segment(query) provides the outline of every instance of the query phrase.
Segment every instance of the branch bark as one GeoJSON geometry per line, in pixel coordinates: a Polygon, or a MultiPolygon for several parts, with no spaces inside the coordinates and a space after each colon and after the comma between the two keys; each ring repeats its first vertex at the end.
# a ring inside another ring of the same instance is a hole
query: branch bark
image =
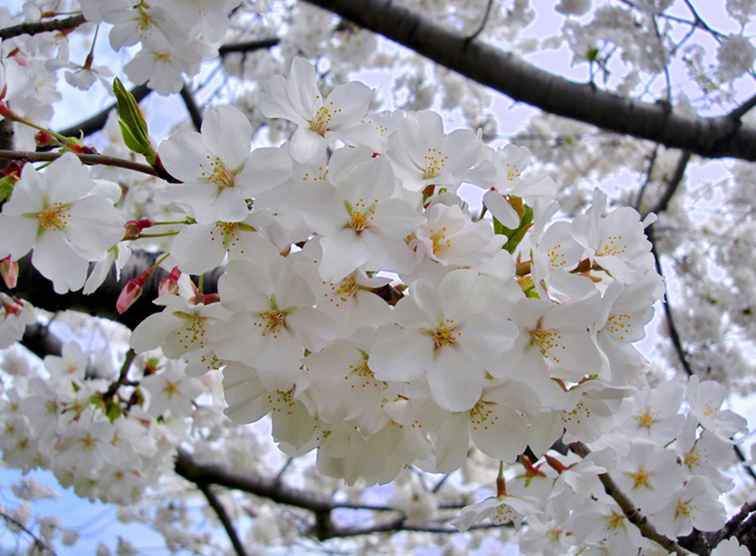
{"type": "MultiPolygon", "coordinates": [[[[96,154],[80,154],[76,153],[83,164],[90,165],[102,165],[116,167],[134,171],[166,179],[166,176],[161,174],[158,170],[148,165],[124,159],[108,156],[96,154]]],[[[21,160],[33,162],[42,162],[53,161],[60,157],[64,153],[56,152],[43,152],[0,150],[0,160],[21,160]]]]}
{"type": "Polygon", "coordinates": [[[391,0],[305,0],[332,12],[364,28],[382,35],[481,84],[488,86],[514,99],[538,107],[544,111],[590,124],[607,130],[657,142],[670,147],[686,150],[705,157],[732,157],[756,161],[756,129],[743,126],[736,120],[727,116],[709,118],[689,117],[670,111],[666,105],[645,103],[600,90],[590,85],[573,82],[542,70],[524,61],[512,53],[478,41],[470,41],[448,29],[427,19],[391,0]]]}
{"type": "MultiPolygon", "coordinates": [[[[72,137],[85,137],[97,132],[105,127],[109,113],[116,108],[116,104],[114,103],[88,118],[74,125],[58,131],[61,135],[72,137]]],[[[145,98],[153,91],[145,85],[140,85],[131,89],[131,93],[135,96],[137,102],[141,102],[145,98]]]]}
{"type": "Polygon", "coordinates": [[[53,31],[69,31],[83,24],[86,20],[83,15],[77,15],[66,18],[46,21],[24,23],[0,29],[0,39],[5,40],[18,36],[25,35],[31,35],[53,31]]]}
{"type": "Polygon", "coordinates": [[[222,503],[212,490],[210,485],[206,483],[197,483],[199,490],[203,493],[211,507],[212,507],[224,528],[237,555],[238,556],[247,556],[246,550],[231,520],[222,503]]]}

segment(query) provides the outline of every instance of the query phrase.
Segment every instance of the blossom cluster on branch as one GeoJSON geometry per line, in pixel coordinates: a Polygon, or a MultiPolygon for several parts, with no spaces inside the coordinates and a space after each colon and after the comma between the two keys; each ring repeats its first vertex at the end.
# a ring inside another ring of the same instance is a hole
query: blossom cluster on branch
{"type": "MultiPolygon", "coordinates": [[[[419,101],[399,110],[375,111],[375,91],[359,80],[326,86],[308,60],[294,56],[286,74],[267,78],[255,89],[255,115],[292,134],[280,146],[256,147],[257,122],[232,105],[211,105],[194,131],[182,126],[157,145],[133,94],[116,79],[112,86],[118,104],[105,129],[112,143],[102,155],[78,138],[50,130],[56,71],[64,70],[68,83],[87,91],[98,79],[110,88],[109,69],[93,65],[94,44],[102,24],[115,50],[140,45],[123,72],[160,93],[178,92],[223,39],[235,1],[81,0],[82,25],[97,24],[89,57],[80,65],[67,61],[67,30],[14,37],[0,43],[0,124],[13,129],[15,150],[4,149],[0,196],[0,350],[19,342],[38,318],[30,300],[15,295],[21,259],[49,281],[55,294],[94,295],[142,249],[155,255],[152,263],[126,282],[113,304],[117,314],[127,313],[160,275],[155,311],[136,325],[116,358],[120,369],[91,369],[88,356],[74,342],[44,359],[42,371],[16,374],[0,398],[2,460],[21,470],[47,469],[81,496],[124,505],[138,502],[173,472],[195,430],[239,426],[269,419],[272,439],[289,459],[314,452],[316,472],[348,486],[388,484],[409,468],[448,475],[464,467],[473,451],[500,463],[493,496],[463,507],[449,523],[460,531],[511,523],[519,530],[520,546],[527,554],[684,554],[697,540],[717,539],[705,552],[720,556],[746,555],[746,549],[725,538],[727,515],[720,498],[734,488],[732,446],[746,429],[746,420],[727,408],[725,387],[693,375],[686,384],[654,375],[638,348],[666,287],[647,230],[657,219],[628,206],[610,206],[607,194],[595,188],[589,205],[576,213],[558,202],[561,185],[539,167],[531,150],[512,144],[489,147],[480,131],[446,128],[442,116],[419,101]],[[218,276],[216,289],[205,287],[210,272],[218,276]]],[[[731,38],[719,50],[724,81],[749,73],[754,54],[731,38]]],[[[315,528],[322,539],[349,533],[330,522],[334,506],[315,504],[315,528]]],[[[610,39],[582,33],[573,21],[567,39],[576,52],[610,39]]],[[[228,529],[228,517],[206,482],[195,481],[228,529]]],[[[591,3],[562,1],[556,10],[573,16],[588,12],[591,3]]],[[[659,61],[654,52],[638,51],[636,63],[647,72],[659,61]]],[[[26,16],[46,24],[51,15],[34,2],[26,16]]],[[[610,18],[615,8],[596,10],[595,19],[610,18]]],[[[629,19],[614,30],[619,35],[633,27],[629,19]]]]}

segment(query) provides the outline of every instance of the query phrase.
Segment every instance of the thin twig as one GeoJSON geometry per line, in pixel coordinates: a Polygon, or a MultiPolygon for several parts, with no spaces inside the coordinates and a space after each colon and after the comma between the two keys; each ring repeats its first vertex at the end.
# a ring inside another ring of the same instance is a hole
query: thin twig
{"type": "Polygon", "coordinates": [[[127,380],[130,367],[136,356],[136,352],[132,349],[129,349],[126,353],[125,358],[119,373],[118,379],[111,384],[103,395],[103,399],[107,399],[113,397],[121,386],[125,384],[127,380]]]}
{"type": "MultiPolygon", "coordinates": [[[[81,154],[75,153],[84,164],[91,165],[102,165],[122,168],[161,178],[166,179],[159,171],[148,165],[139,163],[132,161],[104,155],[96,154],[81,154]]],[[[0,150],[0,160],[23,160],[31,162],[49,162],[57,159],[64,153],[52,152],[38,152],[24,151],[0,150]]],[[[176,180],[172,183],[178,183],[176,180]]]]}
{"type": "Polygon", "coordinates": [[[18,520],[2,511],[0,511],[0,516],[6,521],[8,525],[16,528],[28,535],[32,540],[33,543],[36,548],[42,551],[46,551],[54,556],[56,554],[53,548],[46,543],[18,520]]]}
{"type": "Polygon", "coordinates": [[[471,42],[475,40],[484,30],[489,18],[493,3],[493,0],[488,0],[488,2],[483,16],[477,28],[471,35],[467,37],[467,41],[471,42]]]}
{"type": "Polygon", "coordinates": [[[247,556],[247,553],[241,540],[227,512],[222,503],[212,490],[209,484],[205,483],[197,483],[197,486],[205,496],[208,502],[215,512],[226,532],[232,544],[237,556],[247,556]]]}

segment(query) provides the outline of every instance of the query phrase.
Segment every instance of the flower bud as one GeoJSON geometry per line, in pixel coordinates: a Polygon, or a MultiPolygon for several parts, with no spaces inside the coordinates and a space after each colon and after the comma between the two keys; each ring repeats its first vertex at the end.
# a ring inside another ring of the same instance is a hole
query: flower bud
{"type": "Polygon", "coordinates": [[[7,288],[12,289],[16,287],[18,278],[19,268],[18,262],[13,260],[9,255],[0,260],[0,273],[7,288]]]}
{"type": "Polygon", "coordinates": [[[176,295],[179,289],[178,282],[181,272],[178,266],[174,266],[170,273],[161,279],[159,284],[158,293],[159,296],[168,295],[176,295]]]}
{"type": "Polygon", "coordinates": [[[35,142],[38,147],[43,147],[57,145],[58,143],[57,139],[51,134],[47,131],[43,130],[39,130],[35,135],[35,142]]]}
{"type": "Polygon", "coordinates": [[[129,220],[125,225],[125,230],[123,240],[134,240],[139,238],[141,231],[153,225],[151,219],[146,219],[133,220],[129,220]]]}
{"type": "Polygon", "coordinates": [[[120,293],[116,303],[116,309],[119,315],[122,314],[130,308],[141,296],[143,292],[143,287],[147,280],[153,272],[153,268],[149,268],[135,278],[128,281],[120,293]]]}

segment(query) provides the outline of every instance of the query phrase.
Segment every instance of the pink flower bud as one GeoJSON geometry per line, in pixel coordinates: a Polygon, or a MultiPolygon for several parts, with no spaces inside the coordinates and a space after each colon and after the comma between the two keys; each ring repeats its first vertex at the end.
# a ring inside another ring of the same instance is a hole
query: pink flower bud
{"type": "Polygon", "coordinates": [[[0,273],[7,288],[12,289],[16,287],[18,278],[19,268],[18,262],[11,259],[10,254],[0,261],[0,273]]]}
{"type": "Polygon", "coordinates": [[[170,273],[161,279],[159,285],[158,294],[159,296],[168,295],[174,295],[178,293],[178,282],[181,272],[178,266],[174,266],[170,273]]]}
{"type": "Polygon", "coordinates": [[[131,240],[138,239],[141,233],[141,231],[152,226],[153,224],[151,220],[144,218],[145,219],[133,220],[129,220],[125,225],[125,231],[124,235],[123,240],[131,240]]]}
{"type": "Polygon", "coordinates": [[[120,293],[116,303],[116,309],[119,315],[122,314],[130,308],[141,296],[143,292],[143,287],[147,280],[153,272],[153,268],[149,268],[135,278],[128,281],[120,293]]]}

